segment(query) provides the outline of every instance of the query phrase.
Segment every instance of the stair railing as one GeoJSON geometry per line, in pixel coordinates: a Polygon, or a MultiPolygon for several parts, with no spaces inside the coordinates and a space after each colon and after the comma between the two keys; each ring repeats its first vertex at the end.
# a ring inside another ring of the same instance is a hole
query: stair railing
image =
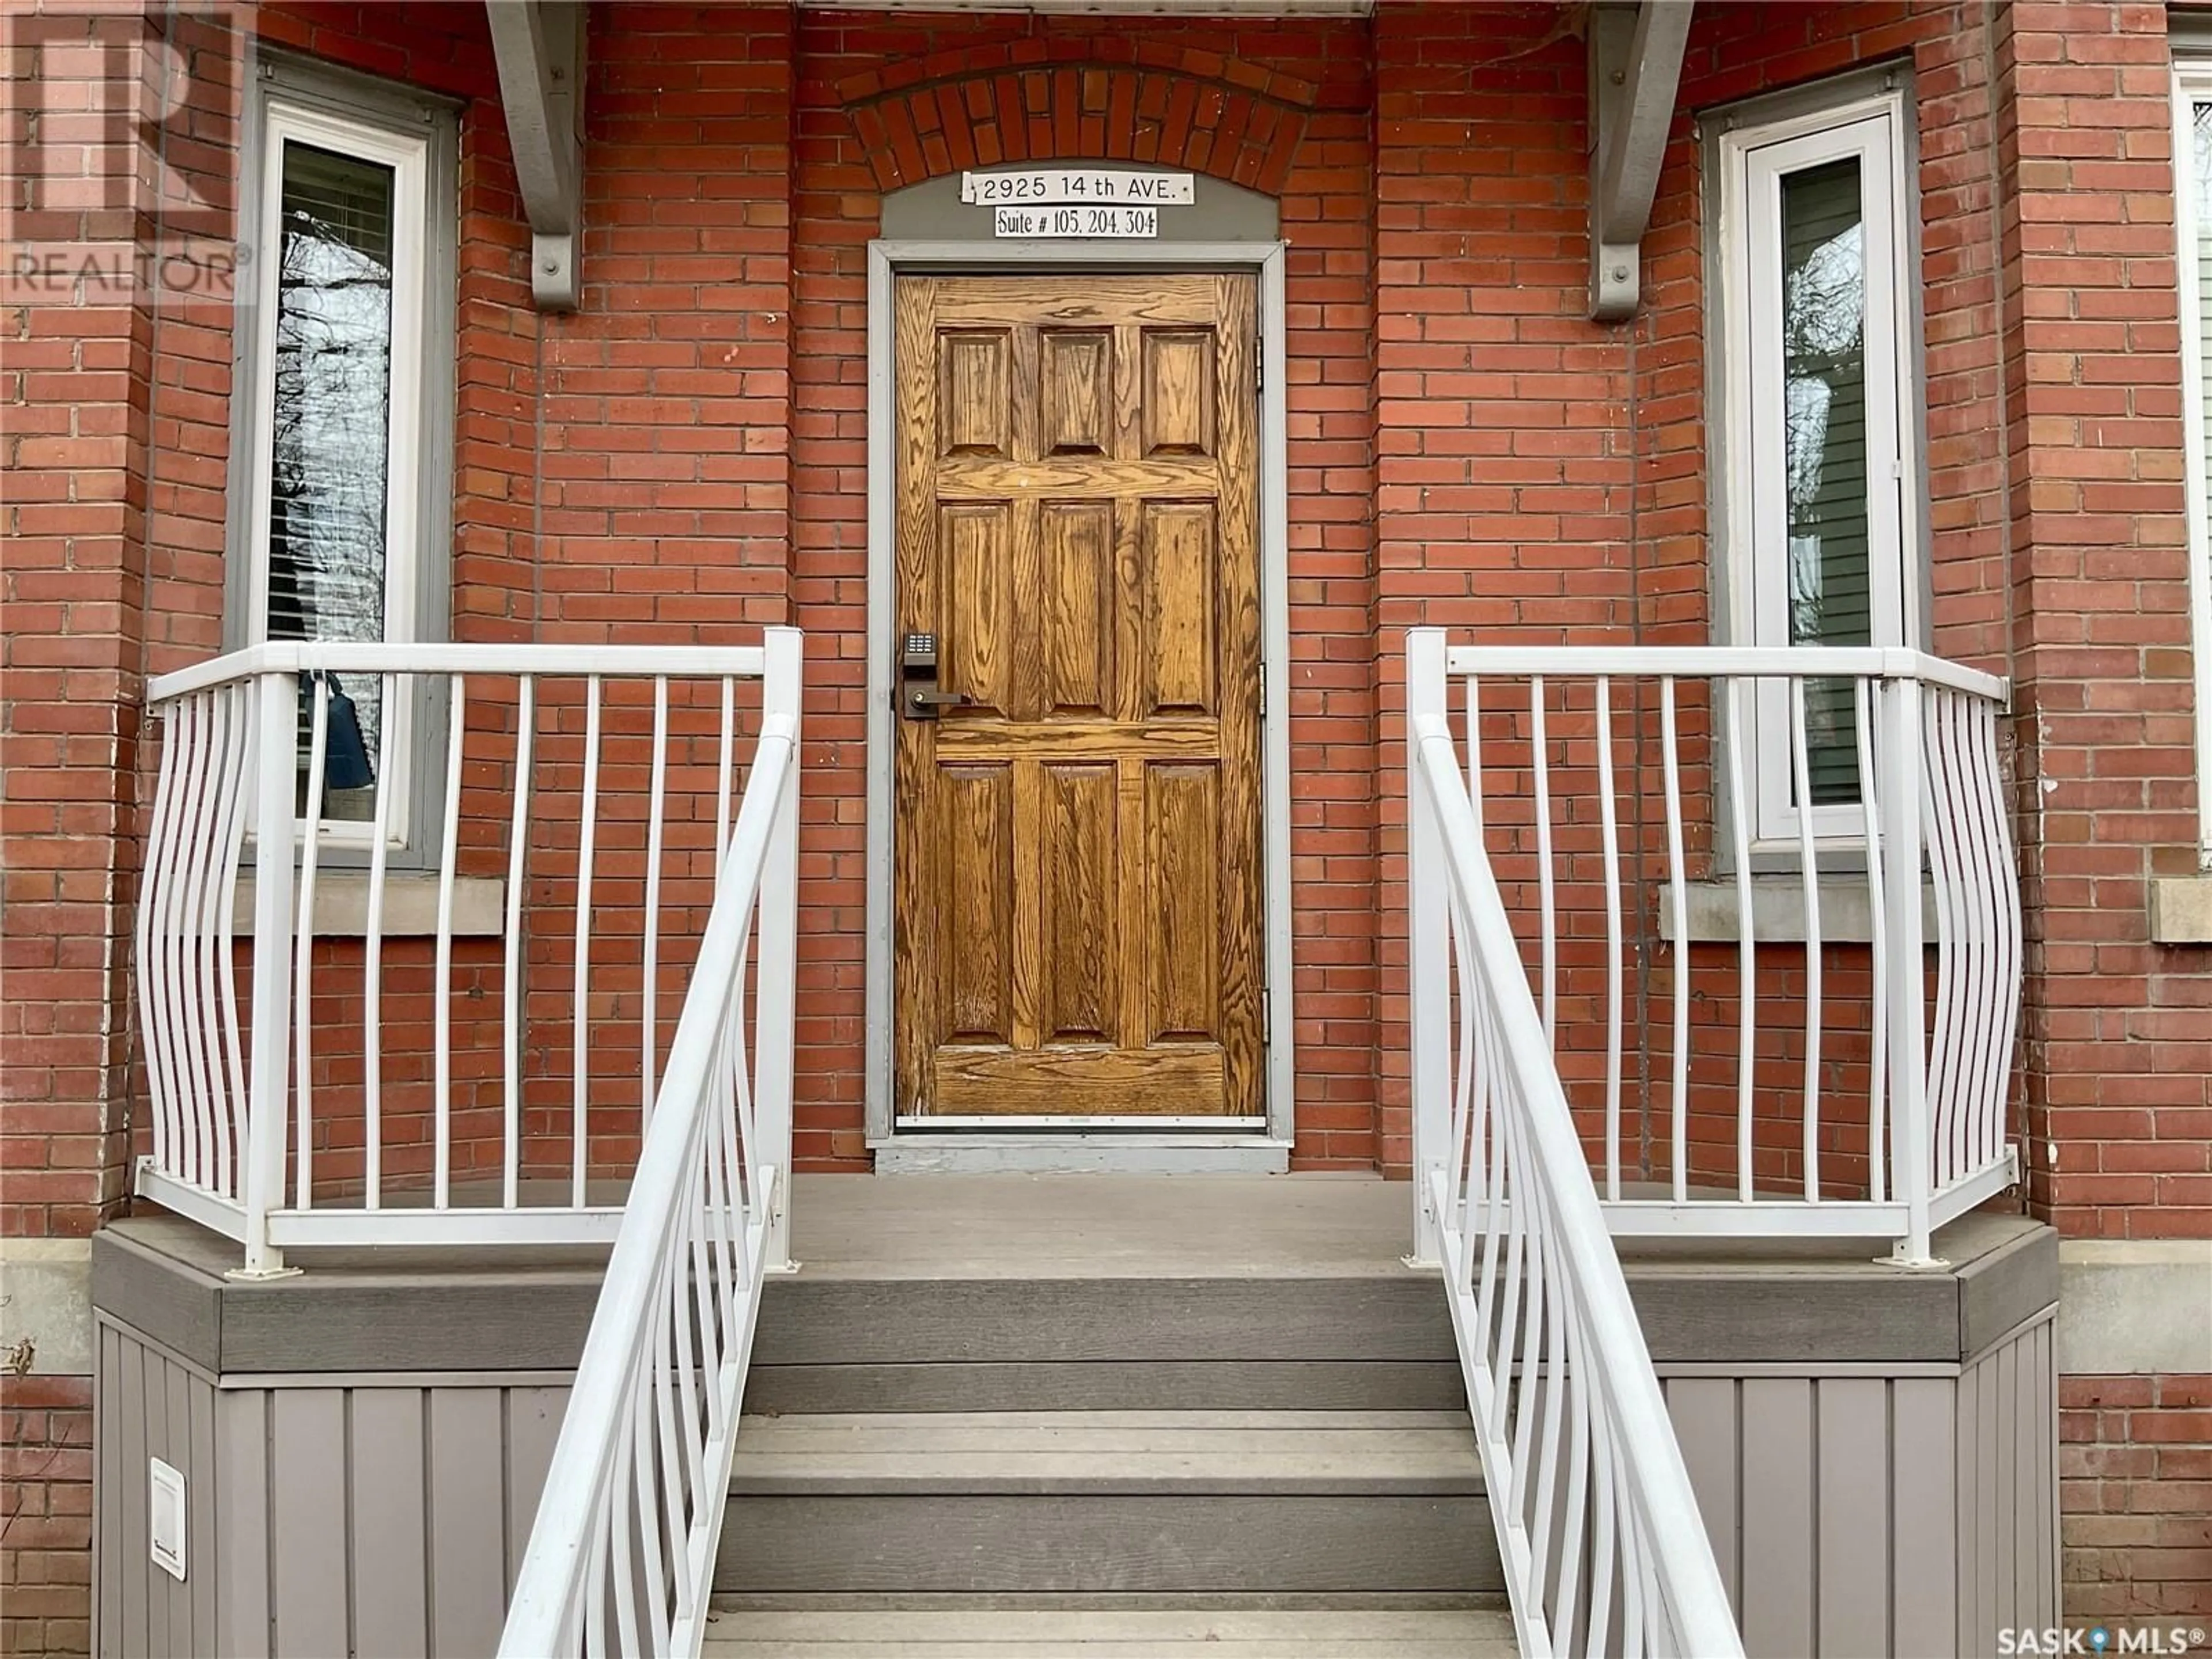
{"type": "Polygon", "coordinates": [[[512,1659],[611,1654],[697,1655],[701,1648],[746,1373],[767,1274],[787,1267],[799,795],[799,638],[794,630],[770,631],[761,733],[714,902],[509,1607],[499,1653],[512,1659]]]}
{"type": "Polygon", "coordinates": [[[1431,1126],[1415,1150],[1426,1243],[1441,1261],[1521,1654],[1680,1655],[1731,1659],[1744,1649],[1500,893],[1488,863],[1442,702],[1443,635],[1420,629],[1408,638],[1408,685],[1431,688],[1425,704],[1409,690],[1407,737],[1413,1032],[1416,1123],[1431,1126]]]}

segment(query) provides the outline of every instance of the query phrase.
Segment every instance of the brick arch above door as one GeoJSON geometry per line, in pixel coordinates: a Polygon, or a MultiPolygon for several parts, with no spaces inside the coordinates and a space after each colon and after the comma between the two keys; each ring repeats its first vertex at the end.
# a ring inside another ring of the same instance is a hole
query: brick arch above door
{"type": "Polygon", "coordinates": [[[847,76],[836,87],[878,186],[885,191],[966,168],[1074,156],[1188,169],[1274,196],[1285,190],[1318,93],[1312,82],[1220,53],[1092,38],[1076,42],[1083,55],[1059,59],[1038,50],[1063,43],[1032,40],[982,48],[953,49],[847,76]]]}

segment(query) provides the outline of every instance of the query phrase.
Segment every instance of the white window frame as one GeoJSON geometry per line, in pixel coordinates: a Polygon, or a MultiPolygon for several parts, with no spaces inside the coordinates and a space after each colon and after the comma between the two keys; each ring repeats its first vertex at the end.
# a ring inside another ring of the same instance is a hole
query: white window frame
{"type": "MultiPolygon", "coordinates": [[[[1914,399],[1918,389],[1919,332],[1911,289],[1916,202],[1909,175],[1905,97],[1892,86],[1765,120],[1730,125],[1717,143],[1720,198],[1717,242],[1725,455],[1742,461],[1725,465],[1720,484],[1728,636],[1737,645],[1789,646],[1789,557],[1781,327],[1781,182],[1784,176],[1849,157],[1859,160],[1865,238],[1869,575],[1875,645],[1918,645],[1923,635],[1921,575],[1924,513],[1914,399]],[[1893,488],[1873,487],[1887,456],[1893,488]]],[[[1754,853],[1795,848],[1799,825],[1792,793],[1788,688],[1764,681],[1755,699],[1753,752],[1746,757],[1754,853]]],[[[1862,809],[1842,805],[1814,808],[1814,831],[1824,842],[1852,843],[1863,838],[1862,809]]]]}
{"type": "Polygon", "coordinates": [[[2203,295],[2212,273],[2199,268],[2199,222],[2193,177],[2194,111],[2200,106],[2212,106],[2212,54],[2175,58],[2172,67],[2173,155],[2187,507],[2187,527],[2198,811],[2198,860],[2200,868],[2212,871],[2212,456],[2207,453],[2206,386],[2201,313],[2203,295]]]}
{"type": "MultiPolygon", "coordinates": [[[[390,643],[443,639],[450,603],[454,258],[457,237],[456,112],[447,100],[280,52],[266,55],[251,78],[239,230],[252,255],[238,289],[225,641],[233,648],[265,641],[269,622],[270,501],[283,166],[287,144],[302,143],[390,167],[393,183],[392,349],[387,398],[383,637],[390,643]]],[[[428,750],[440,745],[444,688],[418,681],[390,699],[391,763],[375,781],[392,794],[384,816],[393,868],[430,866],[438,856],[428,830],[443,787],[428,750]]],[[[374,833],[372,822],[325,819],[319,842],[343,864],[367,858],[374,833]]]]}

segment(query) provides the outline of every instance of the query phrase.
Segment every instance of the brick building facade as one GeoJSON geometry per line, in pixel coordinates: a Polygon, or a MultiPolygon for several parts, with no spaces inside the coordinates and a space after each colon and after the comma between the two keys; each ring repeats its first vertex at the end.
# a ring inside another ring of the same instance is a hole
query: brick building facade
{"type": "MultiPolygon", "coordinates": [[[[892,195],[963,171],[1047,161],[1142,164],[1233,185],[1274,204],[1285,258],[1295,1168],[1406,1170],[1409,1158],[1401,638],[1424,623],[1523,643],[1692,644],[1726,636],[1716,577],[1714,143],[1747,100],[1865,71],[1904,98],[1921,500],[1931,649],[2011,680],[2008,749],[2030,942],[2015,1094],[2025,1206],[2068,1238],[2069,1286],[2115,1315],[2061,1337],[2067,1613],[2084,1618],[2212,1614],[2212,933],[2198,742],[2206,551],[2191,519],[2203,478],[2191,247],[2179,242],[2176,64],[2193,62],[2190,15],[2154,3],[1936,0],[1697,8],[1643,250],[1642,304],[1625,322],[1589,320],[1587,7],[1424,3],[1224,9],[1238,16],[631,3],[589,12],[576,309],[543,311],[483,7],[270,3],[247,18],[172,14],[158,51],[123,10],[40,2],[7,15],[10,245],[161,249],[189,199],[233,213],[249,54],[346,70],[428,99],[453,125],[452,263],[450,461],[449,611],[453,640],[719,643],[784,621],[805,630],[808,682],[796,1135],[801,1167],[865,1169],[868,249],[892,195]],[[158,96],[179,60],[195,77],[133,191],[116,197],[100,148],[119,52],[158,96]]],[[[86,1648],[90,1398],[79,1242],[127,1201],[129,1153],[143,1130],[129,969],[149,773],[139,736],[146,678],[223,648],[233,483],[233,314],[228,291],[18,267],[0,308],[0,648],[5,665],[4,1122],[0,1122],[0,1229],[20,1300],[0,1320],[35,1345],[1,1382],[7,1652],[86,1648]]]]}

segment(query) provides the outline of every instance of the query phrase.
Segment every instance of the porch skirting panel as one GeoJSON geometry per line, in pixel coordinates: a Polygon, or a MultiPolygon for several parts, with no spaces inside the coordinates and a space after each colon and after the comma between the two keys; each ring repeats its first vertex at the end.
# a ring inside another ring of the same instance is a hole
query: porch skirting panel
{"type": "Polygon", "coordinates": [[[2059,1623],[2054,1308],[1960,1366],[1759,1367],[1730,1376],[1724,1367],[1660,1367],[1668,1409],[1750,1654],[1939,1656],[1996,1653],[2002,1629],[2047,1629],[2059,1623]]]}
{"type": "Polygon", "coordinates": [[[100,1319],[95,1430],[96,1652],[259,1659],[305,1654],[485,1654],[494,1651],[567,1401],[567,1383],[532,1374],[453,1373],[445,1376],[301,1375],[242,1380],[214,1376],[128,1325],[100,1319]],[[184,1477],[183,1577],[152,1559],[149,1468],[155,1458],[184,1477]]]}
{"type": "MultiPolygon", "coordinates": [[[[235,1251],[180,1219],[148,1215],[96,1235],[98,1653],[180,1656],[490,1652],[528,1531],[601,1275],[595,1252],[303,1251],[300,1277],[253,1284],[223,1279],[235,1251]],[[157,1458],[185,1476],[183,1578],[150,1560],[149,1461],[157,1458]]],[[[770,1281],[754,1351],[747,1409],[768,1417],[916,1423],[961,1413],[1455,1413],[1465,1407],[1445,1299],[1433,1276],[1403,1264],[1412,1198],[1407,1184],[1335,1177],[942,1176],[925,1180],[817,1176],[796,1182],[795,1276],[770,1281]]],[[[2000,1630],[2058,1623],[2055,1233],[2022,1218],[1976,1213],[1936,1232],[1943,1267],[1906,1271],[1844,1242],[1626,1241],[1626,1274],[1749,1653],[1806,1656],[1994,1653],[2000,1630]]],[[[746,1546],[799,1498],[775,1491],[733,1498],[715,1580],[727,1592],[775,1565],[829,1584],[851,1563],[746,1546]]],[[[957,1583],[975,1540],[933,1509],[902,1571],[957,1583]]],[[[1056,1582],[1094,1566],[1047,1537],[1036,1546],[1056,1582]]]]}

